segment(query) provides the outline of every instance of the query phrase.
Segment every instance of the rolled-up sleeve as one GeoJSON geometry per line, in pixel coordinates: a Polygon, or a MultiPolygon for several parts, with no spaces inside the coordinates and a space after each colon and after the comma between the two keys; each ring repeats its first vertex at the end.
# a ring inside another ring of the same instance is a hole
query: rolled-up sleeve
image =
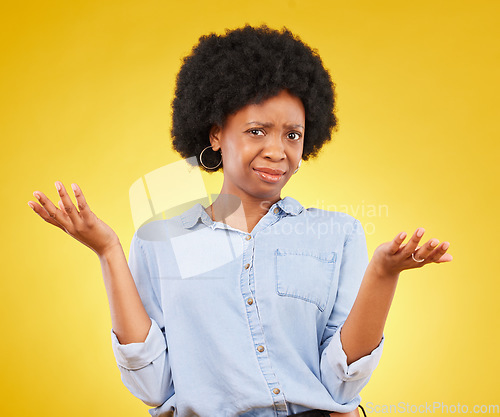
{"type": "Polygon", "coordinates": [[[331,369],[333,369],[338,379],[344,381],[354,381],[369,378],[377,366],[382,354],[384,340],[384,336],[378,346],[367,355],[362,357],[348,365],[347,362],[347,357],[342,347],[340,335],[343,324],[334,335],[327,348],[326,347],[325,357],[331,369]]]}
{"type": "Polygon", "coordinates": [[[361,401],[359,394],[363,387],[367,384],[381,357],[384,341],[384,335],[377,347],[369,354],[347,365],[347,357],[342,346],[340,335],[342,327],[353,305],[361,284],[368,262],[368,255],[365,234],[362,226],[358,220],[354,219],[351,232],[345,240],[340,267],[337,295],[335,303],[322,338],[320,366],[321,380],[339,406],[338,412],[347,412],[355,409],[361,401]]]}
{"type": "Polygon", "coordinates": [[[113,351],[118,365],[128,370],[137,370],[143,368],[151,363],[166,351],[166,344],[164,336],[157,323],[151,318],[151,325],[147,336],[144,342],[138,343],[120,344],[115,333],[111,329],[112,345],[113,351]]]}
{"type": "Polygon", "coordinates": [[[120,344],[115,333],[111,328],[112,349],[120,371],[122,381],[132,394],[148,405],[155,407],[162,405],[174,393],[168,354],[168,348],[165,333],[163,315],[159,296],[158,279],[154,279],[157,275],[154,265],[150,258],[152,254],[144,247],[145,243],[138,237],[136,232],[133,237],[129,255],[129,267],[144,307],[151,320],[151,325],[146,338],[144,342],[138,343],[120,344]]]}

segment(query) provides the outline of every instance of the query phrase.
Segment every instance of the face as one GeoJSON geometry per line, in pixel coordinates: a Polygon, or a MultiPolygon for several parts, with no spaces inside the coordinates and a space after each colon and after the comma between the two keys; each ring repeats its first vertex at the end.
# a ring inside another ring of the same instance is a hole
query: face
{"type": "Polygon", "coordinates": [[[281,190],[290,178],[301,160],[303,148],[305,129],[305,111],[301,100],[283,89],[279,94],[257,104],[248,105],[228,117],[223,127],[213,126],[210,133],[210,140],[214,150],[221,149],[223,161],[224,183],[220,194],[232,194],[242,199],[279,200],[281,190]]]}

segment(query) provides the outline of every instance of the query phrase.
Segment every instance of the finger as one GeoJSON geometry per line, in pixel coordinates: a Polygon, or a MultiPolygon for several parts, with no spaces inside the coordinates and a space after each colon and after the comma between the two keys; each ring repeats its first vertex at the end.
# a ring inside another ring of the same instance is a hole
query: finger
{"type": "Polygon", "coordinates": [[[76,184],[71,184],[72,189],[74,193],[77,203],[81,218],[86,221],[90,220],[91,211],[87,203],[82,191],[78,185],[76,184]]]}
{"type": "Polygon", "coordinates": [[[71,220],[74,225],[76,225],[82,221],[77,210],[70,198],[64,186],[61,181],[55,181],[55,185],[61,199],[62,204],[59,204],[61,211],[67,214],[71,220]]]}
{"type": "Polygon", "coordinates": [[[410,240],[405,246],[401,252],[405,257],[410,257],[411,255],[416,249],[426,229],[422,228],[417,228],[417,229],[412,236],[410,240]]]}
{"type": "MultiPolygon", "coordinates": [[[[446,253],[450,245],[449,242],[445,241],[440,245],[434,249],[434,250],[428,257],[428,262],[438,262],[446,253]]],[[[448,257],[444,258],[448,260],[448,257]]]]}
{"type": "Polygon", "coordinates": [[[60,201],[59,199],[58,204],[59,209],[58,213],[65,218],[68,223],[65,227],[65,229],[69,232],[67,233],[73,234],[76,229],[76,225],[69,216],[66,212],[66,209],[64,204],[61,199],[60,201]]]}
{"type": "Polygon", "coordinates": [[[67,219],[67,215],[60,210],[41,192],[36,191],[32,194],[38,199],[39,202],[45,210],[48,216],[54,221],[58,223],[65,229],[67,229],[69,222],[69,218],[67,219]]]}
{"type": "Polygon", "coordinates": [[[44,220],[49,223],[63,230],[65,230],[61,224],[57,222],[54,218],[50,217],[48,213],[41,205],[36,203],[32,201],[29,201],[28,204],[38,216],[39,216],[44,220]]]}
{"type": "Polygon", "coordinates": [[[451,254],[447,253],[443,255],[439,259],[434,262],[437,263],[449,262],[453,260],[453,256],[451,254]]]}
{"type": "Polygon", "coordinates": [[[407,235],[406,232],[401,232],[390,242],[389,251],[391,254],[395,254],[400,248],[402,243],[407,235]]]}
{"type": "MultiPolygon", "coordinates": [[[[423,260],[428,261],[428,257],[433,251],[439,243],[439,239],[430,239],[430,240],[420,247],[417,247],[413,253],[413,256],[418,260],[425,259],[423,260]]],[[[426,262],[422,262],[423,265],[426,262]]]]}

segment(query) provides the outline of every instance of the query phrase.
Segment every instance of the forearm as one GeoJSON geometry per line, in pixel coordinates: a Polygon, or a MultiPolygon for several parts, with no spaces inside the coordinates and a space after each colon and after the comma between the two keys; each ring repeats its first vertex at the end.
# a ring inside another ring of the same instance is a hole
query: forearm
{"type": "Polygon", "coordinates": [[[365,273],[358,294],[351,310],[341,330],[340,336],[343,349],[347,357],[347,365],[367,355],[378,346],[382,338],[386,320],[392,301],[398,281],[399,275],[389,276],[381,274],[370,261],[365,273]]]}
{"type": "Polygon", "coordinates": [[[117,244],[112,248],[99,256],[105,286],[108,298],[110,309],[113,330],[121,344],[127,344],[136,342],[141,343],[145,341],[147,335],[151,325],[151,321],[143,305],[138,292],[121,245],[117,244]]]}

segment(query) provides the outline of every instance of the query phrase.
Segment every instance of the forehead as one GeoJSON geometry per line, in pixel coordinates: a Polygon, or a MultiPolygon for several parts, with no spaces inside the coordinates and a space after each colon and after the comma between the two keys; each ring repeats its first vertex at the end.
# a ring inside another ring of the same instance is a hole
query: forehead
{"type": "Polygon", "coordinates": [[[249,122],[256,118],[259,121],[268,121],[272,120],[284,122],[304,123],[305,119],[305,111],[301,99],[285,90],[283,90],[276,95],[262,101],[256,104],[248,104],[236,112],[228,116],[226,122],[228,123],[249,122]]]}

